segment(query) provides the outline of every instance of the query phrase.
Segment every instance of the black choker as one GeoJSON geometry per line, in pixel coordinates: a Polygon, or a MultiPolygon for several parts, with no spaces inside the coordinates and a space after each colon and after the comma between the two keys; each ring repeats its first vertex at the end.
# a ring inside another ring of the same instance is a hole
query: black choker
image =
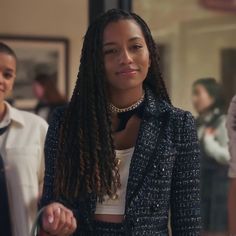
{"type": "Polygon", "coordinates": [[[137,115],[138,117],[142,119],[144,107],[144,100],[139,106],[132,110],[120,113],[117,113],[117,115],[119,119],[120,120],[119,125],[116,131],[117,132],[124,130],[127,124],[127,123],[129,120],[133,115],[137,115]]]}

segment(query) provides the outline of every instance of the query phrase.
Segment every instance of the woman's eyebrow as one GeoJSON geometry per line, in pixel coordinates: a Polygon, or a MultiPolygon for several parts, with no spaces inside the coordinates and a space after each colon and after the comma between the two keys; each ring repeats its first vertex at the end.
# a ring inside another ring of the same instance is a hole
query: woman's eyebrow
{"type": "Polygon", "coordinates": [[[6,72],[10,72],[14,73],[14,69],[8,68],[5,69],[6,72]]]}
{"type": "MultiPolygon", "coordinates": [[[[136,36],[131,38],[127,41],[143,40],[143,38],[138,36],[136,36]]],[[[117,43],[115,42],[106,42],[102,45],[104,46],[117,45],[117,43]]]]}
{"type": "Polygon", "coordinates": [[[143,40],[143,38],[138,36],[136,36],[131,38],[130,37],[129,41],[142,40],[143,40]]]}
{"type": "Polygon", "coordinates": [[[107,42],[102,45],[105,46],[116,45],[118,43],[112,42],[107,42]]]}

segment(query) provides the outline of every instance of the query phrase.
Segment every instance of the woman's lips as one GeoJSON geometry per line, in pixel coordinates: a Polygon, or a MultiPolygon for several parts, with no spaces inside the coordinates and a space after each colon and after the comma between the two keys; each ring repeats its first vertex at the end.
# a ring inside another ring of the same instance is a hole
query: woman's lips
{"type": "Polygon", "coordinates": [[[118,74],[118,75],[127,77],[128,76],[132,76],[136,75],[138,70],[136,69],[124,69],[126,70],[122,70],[116,73],[118,74]]]}

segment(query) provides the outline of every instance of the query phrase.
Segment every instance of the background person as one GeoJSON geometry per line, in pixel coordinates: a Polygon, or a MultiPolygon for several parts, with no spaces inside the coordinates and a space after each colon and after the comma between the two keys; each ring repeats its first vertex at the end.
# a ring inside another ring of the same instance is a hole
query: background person
{"type": "Polygon", "coordinates": [[[9,236],[26,236],[30,234],[30,230],[38,208],[38,201],[42,191],[44,172],[44,143],[47,130],[47,123],[42,119],[36,115],[13,108],[10,104],[5,101],[12,90],[15,82],[17,62],[16,56],[13,50],[5,44],[0,42],[0,235],[9,236]]]}
{"type": "Polygon", "coordinates": [[[198,136],[200,141],[201,153],[201,195],[202,205],[201,209],[203,226],[203,235],[226,235],[228,229],[227,206],[228,178],[228,163],[230,158],[228,150],[228,138],[225,124],[226,122],[226,117],[224,113],[224,102],[221,91],[221,86],[212,78],[204,78],[196,81],[193,86],[193,105],[198,114],[196,123],[197,123],[198,136]]]}
{"type": "Polygon", "coordinates": [[[33,91],[36,97],[39,101],[35,109],[35,113],[43,118],[48,122],[50,122],[53,112],[56,108],[60,106],[64,106],[67,102],[65,98],[60,92],[57,87],[57,84],[55,76],[46,74],[38,74],[35,79],[33,83],[33,91]]]}

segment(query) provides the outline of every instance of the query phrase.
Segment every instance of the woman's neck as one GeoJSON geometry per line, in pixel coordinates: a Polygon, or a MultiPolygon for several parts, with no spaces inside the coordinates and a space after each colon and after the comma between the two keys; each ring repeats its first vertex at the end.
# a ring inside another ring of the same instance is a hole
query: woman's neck
{"type": "Polygon", "coordinates": [[[143,90],[142,86],[141,86],[130,89],[124,90],[112,89],[114,88],[110,89],[109,93],[110,97],[110,102],[115,106],[119,108],[125,108],[130,106],[135,103],[141,98],[143,94],[143,90]]]}
{"type": "Polygon", "coordinates": [[[6,113],[6,106],[3,100],[1,103],[0,101],[0,123],[2,121],[6,113]]]}

